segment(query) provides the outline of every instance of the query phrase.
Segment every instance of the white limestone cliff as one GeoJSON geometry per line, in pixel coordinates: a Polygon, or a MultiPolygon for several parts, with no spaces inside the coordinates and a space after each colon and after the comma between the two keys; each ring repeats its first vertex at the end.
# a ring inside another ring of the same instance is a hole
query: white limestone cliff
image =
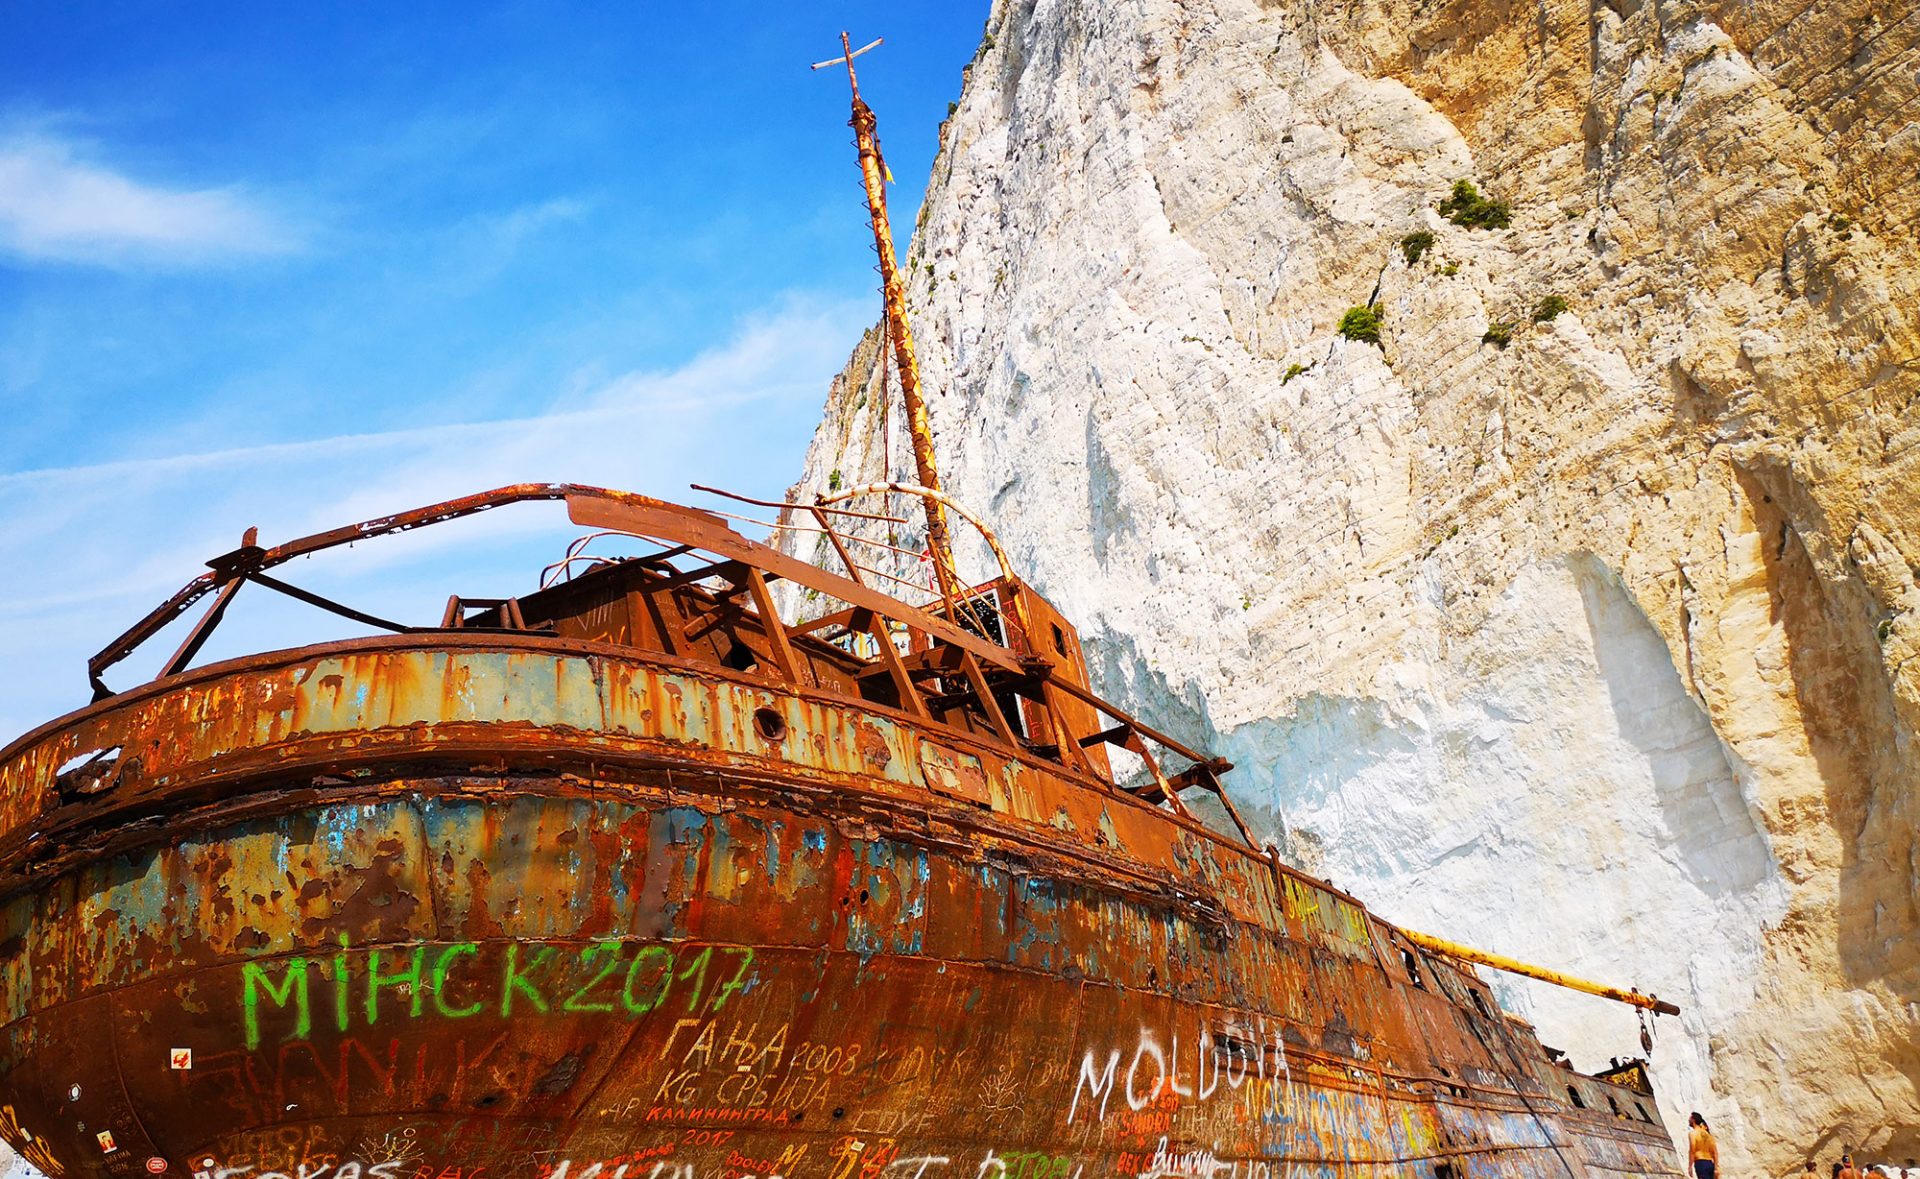
{"type": "MultiPolygon", "coordinates": [[[[950,122],[910,253],[912,310],[948,487],[1000,531],[1020,568],[1082,627],[1100,689],[1233,759],[1236,798],[1295,858],[1408,925],[1674,998],[1686,1013],[1659,1026],[1654,1067],[1670,1126],[1697,1107],[1718,1126],[1732,1168],[1786,1166],[1848,1145],[1920,1155],[1920,1006],[1914,733],[1920,714],[1920,413],[1920,248],[1920,12],[1853,0],[1545,0],[1530,6],[1445,0],[999,0],[950,122]],[[1467,228],[1436,212],[1459,178],[1512,205],[1510,228],[1467,228]],[[1384,321],[1378,348],[1335,332],[1345,310],[1375,302],[1384,321]],[[1416,262],[1401,244],[1419,230],[1434,240],[1416,262]]],[[[796,495],[911,471],[897,406],[883,425],[871,334],[833,390],[796,495]]],[[[1544,986],[1504,982],[1508,1001],[1586,1068],[1639,1049],[1631,1012],[1544,986]]]]}

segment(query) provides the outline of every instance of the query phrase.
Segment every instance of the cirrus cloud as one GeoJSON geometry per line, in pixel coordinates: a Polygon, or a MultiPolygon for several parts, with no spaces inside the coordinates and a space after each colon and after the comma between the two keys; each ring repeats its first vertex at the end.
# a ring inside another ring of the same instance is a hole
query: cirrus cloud
{"type": "Polygon", "coordinates": [[[0,251],[22,260],[120,266],[192,266],[244,257],[284,254],[299,249],[298,234],[238,185],[203,188],[172,188],[141,182],[87,157],[76,144],[42,134],[30,133],[0,138],[0,251]]]}

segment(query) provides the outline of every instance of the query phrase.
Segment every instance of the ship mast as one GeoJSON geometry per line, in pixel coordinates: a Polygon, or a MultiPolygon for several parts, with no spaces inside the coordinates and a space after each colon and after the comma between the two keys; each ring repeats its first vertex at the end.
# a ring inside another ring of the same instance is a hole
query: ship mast
{"type": "MultiPolygon", "coordinates": [[[[938,493],[941,489],[926,404],[922,394],[912,334],[906,313],[906,288],[894,248],[884,189],[887,171],[878,146],[876,118],[859,93],[852,59],[882,44],[879,38],[856,51],[851,48],[849,34],[842,32],[843,57],[812,65],[815,70],[845,63],[851,91],[852,117],[866,197],[883,286],[887,330],[902,391],[919,484],[938,493]]],[[[921,497],[927,521],[927,546],[941,599],[952,618],[959,590],[944,507],[937,497],[921,497]]]]}

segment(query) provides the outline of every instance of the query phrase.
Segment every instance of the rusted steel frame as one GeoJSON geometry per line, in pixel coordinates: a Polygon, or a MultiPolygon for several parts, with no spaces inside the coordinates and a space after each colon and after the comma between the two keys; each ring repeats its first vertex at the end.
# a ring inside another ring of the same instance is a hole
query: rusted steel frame
{"type": "MultiPolygon", "coordinates": [[[[686,543],[664,548],[659,552],[634,556],[628,559],[632,562],[651,567],[656,567],[666,570],[670,573],[678,573],[679,569],[670,562],[672,558],[690,553],[695,547],[686,543]]],[[[602,535],[632,535],[615,531],[602,535]]],[[[650,538],[645,538],[651,543],[661,543],[650,538]]]]}
{"type": "Polygon", "coordinates": [[[1251,830],[1240,814],[1219,780],[1208,771],[1208,787],[1220,802],[1243,839],[1249,847],[1256,846],[1256,840],[1251,830]]]}
{"type": "Polygon", "coordinates": [[[236,570],[255,571],[327,548],[463,517],[514,502],[565,499],[572,490],[610,494],[600,489],[577,488],[572,485],[527,483],[513,485],[318,533],[264,551],[250,544],[207,562],[214,570],[194,579],[100,651],[88,663],[88,673],[97,697],[111,694],[100,678],[106,669],[121,661],[203,596],[226,582],[236,570]]]}
{"type": "Polygon", "coordinates": [[[851,632],[865,629],[854,624],[851,620],[856,617],[862,608],[854,607],[847,608],[795,624],[790,628],[790,634],[797,636],[814,635],[821,631],[826,631],[837,627],[851,632]]]}
{"type": "MultiPolygon", "coordinates": [[[[625,596],[635,619],[643,612],[652,625],[665,649],[665,654],[671,657],[679,657],[682,653],[682,642],[674,633],[674,626],[669,623],[657,596],[640,587],[629,590],[625,596]]],[[[680,612],[676,609],[673,614],[677,620],[680,616],[680,612]]]]}
{"type": "Polygon", "coordinates": [[[993,693],[985,675],[972,653],[961,652],[961,667],[986,718],[996,734],[1010,747],[1017,747],[1017,737],[993,693]]]}
{"type": "Polygon", "coordinates": [[[872,610],[862,607],[854,607],[849,627],[871,634],[879,646],[879,662],[883,665],[893,684],[902,709],[922,719],[931,719],[931,715],[890,635],[886,631],[884,620],[872,610]]]}
{"type": "Polygon", "coordinates": [[[1122,747],[1133,753],[1143,761],[1156,785],[1178,803],[1178,792],[1171,789],[1167,779],[1158,762],[1151,752],[1146,743],[1132,727],[1127,725],[1124,738],[1120,743],[1122,747]]]}
{"type": "Polygon", "coordinates": [[[95,702],[114,694],[103,682],[102,676],[107,669],[125,658],[160,630],[177,618],[208,592],[220,584],[213,573],[201,575],[163,602],[90,659],[86,667],[95,702]]]}
{"type": "Polygon", "coordinates": [[[524,483],[512,485],[317,533],[266,550],[261,559],[261,566],[271,566],[299,556],[344,544],[445,522],[518,502],[563,500],[574,494],[611,494],[601,489],[561,483],[524,483]]]}
{"type": "Polygon", "coordinates": [[[692,546],[680,545],[649,557],[633,559],[642,583],[628,590],[626,596],[630,609],[645,613],[669,656],[680,657],[687,644],[703,637],[685,634],[707,616],[697,612],[691,614],[681,606],[681,597],[676,591],[683,586],[689,588],[695,599],[703,605],[719,601],[696,582],[722,573],[735,562],[725,561],[682,573],[666,559],[690,551],[692,546]],[[660,605],[663,594],[671,606],[672,622],[660,605]]]}
{"type": "Polygon", "coordinates": [[[886,481],[856,485],[819,497],[819,502],[823,505],[840,502],[857,496],[895,493],[913,496],[942,506],[965,519],[980,535],[994,557],[1004,580],[1016,584],[1019,580],[996,534],[979,516],[935,485],[914,484],[897,481],[886,481]]]}
{"type": "Polygon", "coordinates": [[[499,619],[497,626],[477,628],[525,632],[532,630],[526,623],[517,598],[464,598],[457,594],[450,595],[439,630],[464,630],[472,627],[467,618],[466,611],[469,607],[496,611],[499,619]]]}
{"type": "Polygon", "coordinates": [[[737,583],[741,562],[727,559],[685,571],[677,571],[645,585],[646,592],[653,593],[673,590],[683,586],[693,585],[717,577],[737,583]]]}
{"type": "Polygon", "coordinates": [[[1078,743],[1084,748],[1103,742],[1120,745],[1131,730],[1124,723],[1109,729],[1078,738],[1078,743]]]}
{"type": "MultiPolygon", "coordinates": [[[[550,578],[556,571],[565,570],[571,580],[571,563],[580,560],[591,560],[607,563],[618,563],[623,560],[634,560],[638,561],[655,560],[676,555],[674,550],[623,558],[602,556],[584,553],[585,547],[593,541],[609,535],[626,535],[601,531],[585,534],[569,542],[562,559],[543,567],[540,578],[540,588],[545,589],[558,582],[558,577],[550,578]]],[[[687,551],[683,545],[678,552],[687,551]]]]}
{"type": "Polygon", "coordinates": [[[1061,752],[1060,763],[1084,774],[1105,786],[1112,787],[1113,783],[1100,774],[1077,740],[1060,707],[1055,686],[1050,676],[1042,676],[1038,682],[1039,700],[1047,716],[1049,726],[1053,731],[1054,743],[1061,752]]]}
{"type": "Polygon", "coordinates": [[[859,577],[859,569],[839,536],[832,527],[823,509],[817,505],[812,505],[809,509],[845,566],[849,578],[857,583],[864,584],[859,577]]]}
{"type": "Polygon", "coordinates": [[[234,577],[221,586],[215,600],[196,622],[175,652],[163,665],[156,679],[175,674],[184,669],[201,649],[219,624],[232,600],[246,580],[246,577],[234,577]]]}
{"type": "Polygon", "coordinates": [[[1173,810],[1190,818],[1194,817],[1176,790],[1172,789],[1158,762],[1138,734],[1129,728],[1122,746],[1141,758],[1155,783],[1165,795],[1173,810]]]}
{"type": "Polygon", "coordinates": [[[414,633],[422,629],[371,615],[260,572],[256,571],[245,576],[245,580],[251,581],[307,604],[356,622],[401,634],[414,633]]]}
{"type": "Polygon", "coordinates": [[[1174,789],[1179,790],[1195,785],[1214,793],[1248,847],[1257,847],[1257,841],[1225,790],[1215,769],[1217,761],[1199,762],[1188,767],[1174,778],[1174,789]]]}
{"type": "MultiPolygon", "coordinates": [[[[722,518],[763,527],[773,531],[837,536],[825,520],[816,517],[821,526],[815,527],[799,524],[768,521],[737,513],[715,510],[713,514],[722,518]]],[[[852,542],[880,548],[919,559],[923,554],[883,542],[851,535],[842,539],[852,542]]]]}
{"type": "Polygon", "coordinates": [[[788,634],[778,614],[764,576],[759,570],[751,566],[744,566],[744,578],[778,669],[786,682],[795,685],[801,683],[800,666],[790,643],[788,634]]]}
{"type": "MultiPolygon", "coordinates": [[[[201,598],[242,573],[249,574],[340,545],[442,523],[514,503],[563,500],[577,498],[627,502],[646,499],[597,487],[559,483],[522,483],[504,487],[312,534],[264,550],[252,543],[252,530],[242,547],[209,560],[210,572],[195,578],[91,658],[88,663],[89,680],[98,699],[111,694],[101,678],[105,670],[124,659],[201,598]]],[[[695,545],[683,542],[677,552],[691,551],[695,545]]],[[[652,555],[654,559],[678,554],[671,552],[652,555]]],[[[692,509],[680,509],[685,515],[695,515],[692,509]]],[[[622,533],[631,534],[631,529],[613,529],[622,533]]]]}
{"type": "Polygon", "coordinates": [[[1080,746],[1077,734],[1065,723],[1058,706],[1057,698],[1050,694],[1047,670],[1034,670],[1041,665],[1050,670],[1051,665],[1042,660],[1027,658],[1022,661],[1024,674],[1004,679],[1003,686],[1039,706],[1046,732],[1030,734],[1025,744],[1031,751],[1054,750],[1055,754],[1049,758],[1068,770],[1079,773],[1104,787],[1112,788],[1112,783],[1098,773],[1080,746]]]}
{"type": "MultiPolygon", "coordinates": [[[[944,620],[879,593],[857,582],[819,569],[772,548],[749,541],[709,514],[636,495],[571,484],[519,484],[315,534],[264,551],[248,545],[213,561],[216,570],[195,579],[89,661],[88,672],[98,700],[112,694],[99,677],[197,600],[221,584],[222,570],[252,572],[337,545],[450,520],[514,502],[565,499],[574,522],[677,544],[686,552],[697,547],[876,612],[974,654],[987,663],[1009,671],[1020,670],[1013,654],[944,620]]],[[[713,574],[691,571],[699,576],[674,575],[692,581],[713,574]]]]}
{"type": "Polygon", "coordinates": [[[1064,693],[1092,706],[1114,720],[1131,728],[1162,746],[1196,763],[1208,765],[1216,775],[1227,773],[1232,767],[1230,762],[1200,753],[1169,736],[1145,724],[1116,706],[1068,680],[1052,677],[1052,664],[1048,664],[1036,671],[1046,682],[1064,693]]]}
{"type": "Polygon", "coordinates": [[[721,628],[735,625],[748,615],[738,596],[749,591],[745,572],[749,567],[729,561],[717,564],[700,579],[715,575],[728,580],[728,586],[716,589],[690,584],[680,578],[666,578],[641,592],[674,591],[670,596],[676,605],[676,614],[681,620],[680,635],[689,642],[696,641],[721,628]],[[677,593],[682,589],[690,590],[691,600],[677,593]]]}
{"type": "Polygon", "coordinates": [[[1137,731],[1124,722],[1113,727],[1077,739],[1078,746],[1084,749],[1103,742],[1127,750],[1141,758],[1155,784],[1153,788],[1162,799],[1170,801],[1175,809],[1184,814],[1190,813],[1177,795],[1182,786],[1177,786],[1169,780],[1137,731]]]}
{"type": "Polygon", "coordinates": [[[950,674],[958,671],[960,667],[959,659],[965,652],[952,647],[934,646],[902,657],[910,672],[920,674],[950,674]]]}
{"type": "MultiPolygon", "coordinates": [[[[952,511],[973,526],[992,553],[1013,599],[1011,608],[1024,634],[1027,630],[1026,619],[1014,587],[1021,583],[995,533],[973,512],[934,485],[930,486],[890,481],[858,485],[817,498],[821,504],[836,502],[858,495],[897,493],[916,496],[930,504],[937,504],[952,511]]],[[[961,590],[946,592],[943,586],[941,596],[949,619],[957,618],[961,603],[973,616],[976,624],[984,630],[986,624],[976,603],[980,595],[961,590]]],[[[905,552],[892,545],[880,545],[896,552],[905,552]]],[[[900,582],[920,588],[911,582],[900,582]]]]}
{"type": "Polygon", "coordinates": [[[982,716],[1002,739],[1013,745],[1011,725],[1002,725],[1004,717],[996,719],[993,714],[997,712],[986,677],[970,654],[950,648],[935,648],[916,654],[908,664],[910,675],[916,673],[933,677],[938,691],[930,689],[926,694],[929,707],[943,720],[946,713],[980,702],[982,716]],[[949,691],[946,684],[957,677],[965,682],[965,687],[949,691]]]}
{"type": "Polygon", "coordinates": [[[637,496],[622,496],[593,489],[599,494],[568,499],[569,513],[575,523],[684,541],[720,556],[730,557],[852,605],[868,607],[883,617],[901,622],[916,630],[972,652],[985,661],[1009,671],[1022,671],[1019,660],[1010,652],[934,616],[839,575],[821,569],[775,549],[752,542],[715,521],[708,526],[691,519],[697,512],[637,496]]]}
{"type": "Polygon", "coordinates": [[[1398,931],[1410,941],[1432,952],[1551,983],[1663,1014],[1680,1014],[1677,1006],[1652,995],[1599,983],[1407,929],[1398,931]]]}
{"type": "Polygon", "coordinates": [[[702,612],[693,613],[681,624],[680,637],[688,642],[696,642],[717,630],[736,624],[744,615],[745,611],[738,603],[728,599],[721,599],[702,612]]]}

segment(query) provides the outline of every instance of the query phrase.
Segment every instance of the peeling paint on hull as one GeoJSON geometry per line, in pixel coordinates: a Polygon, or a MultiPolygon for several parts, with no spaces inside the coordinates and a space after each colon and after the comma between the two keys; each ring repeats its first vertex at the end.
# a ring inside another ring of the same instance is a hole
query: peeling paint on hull
{"type": "Polygon", "coordinates": [[[890,710],[622,649],[532,637],[406,636],[258,656],[168,679],[47,725],[0,754],[1,1133],[51,1175],[128,1175],[152,1159],[208,1179],[562,1179],[861,1179],[1427,1175],[1672,1174],[1673,1148],[1649,1095],[1550,1066],[1526,1025],[1499,1016],[1477,977],[1431,959],[1414,985],[1390,929],[1350,898],[1158,808],[890,710]],[[62,767],[111,748],[111,765],[80,781],[62,767]]]}

